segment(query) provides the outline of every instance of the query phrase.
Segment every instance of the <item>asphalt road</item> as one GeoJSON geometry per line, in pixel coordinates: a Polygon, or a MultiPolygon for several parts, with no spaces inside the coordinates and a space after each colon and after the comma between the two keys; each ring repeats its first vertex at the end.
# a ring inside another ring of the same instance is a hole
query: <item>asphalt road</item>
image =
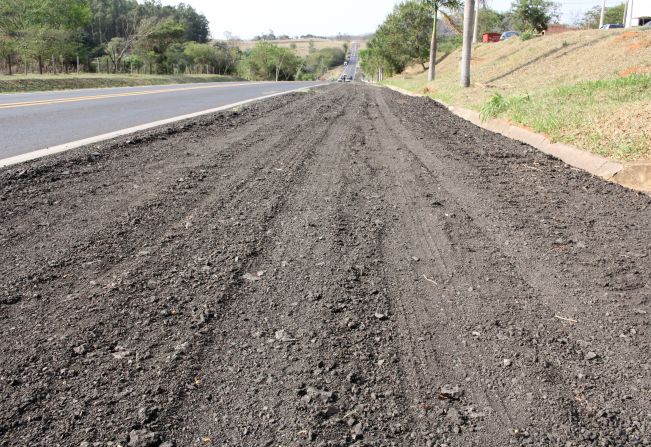
{"type": "Polygon", "coordinates": [[[316,85],[316,82],[268,82],[264,83],[234,82],[222,83],[180,84],[160,86],[152,86],[30,93],[0,95],[0,160],[27,153],[161,120],[223,106],[247,100],[316,85]]]}
{"type": "Polygon", "coordinates": [[[357,75],[358,53],[358,42],[351,42],[350,57],[348,63],[345,67],[340,78],[342,78],[345,76],[350,76],[354,81],[357,75]]]}

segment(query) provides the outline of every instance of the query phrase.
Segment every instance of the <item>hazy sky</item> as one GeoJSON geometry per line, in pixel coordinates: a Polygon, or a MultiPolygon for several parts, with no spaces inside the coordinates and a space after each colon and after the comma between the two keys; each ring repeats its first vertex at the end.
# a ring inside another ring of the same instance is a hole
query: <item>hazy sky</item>
{"type": "MultiPolygon", "coordinates": [[[[210,22],[213,38],[223,38],[226,30],[242,38],[249,38],[272,29],[277,35],[286,34],[292,36],[304,34],[326,35],[330,36],[339,33],[360,34],[373,32],[395,5],[398,0],[354,0],[325,2],[313,0],[163,0],[163,4],[176,4],[183,1],[206,15],[210,22]]],[[[570,0],[557,2],[563,4],[563,22],[572,22],[588,8],[601,4],[600,0],[570,0]]],[[[512,0],[488,0],[489,6],[501,11],[509,9],[512,0]]],[[[616,5],[623,0],[607,0],[607,5],[616,5]]]]}

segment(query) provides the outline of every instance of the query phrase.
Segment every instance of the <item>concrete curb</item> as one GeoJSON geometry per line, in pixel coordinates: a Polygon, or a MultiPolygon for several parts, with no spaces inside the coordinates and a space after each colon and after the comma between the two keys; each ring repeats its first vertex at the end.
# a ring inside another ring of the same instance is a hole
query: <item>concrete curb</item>
{"type": "MultiPolygon", "coordinates": [[[[581,169],[601,178],[629,188],[648,193],[651,192],[651,163],[647,162],[624,164],[583,150],[577,147],[561,143],[553,143],[545,136],[515,125],[505,120],[493,119],[482,121],[479,112],[455,106],[450,106],[439,101],[432,99],[448,109],[452,113],[482,128],[528,144],[549,155],[553,156],[574,167],[581,169]]],[[[430,98],[426,95],[413,93],[397,87],[385,85],[385,87],[409,96],[430,98]]]]}

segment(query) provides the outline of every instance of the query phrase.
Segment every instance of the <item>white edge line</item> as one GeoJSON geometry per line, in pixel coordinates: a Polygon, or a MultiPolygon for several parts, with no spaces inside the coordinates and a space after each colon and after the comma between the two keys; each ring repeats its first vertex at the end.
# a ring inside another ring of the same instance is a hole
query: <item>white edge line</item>
{"type": "Polygon", "coordinates": [[[67,151],[76,148],[126,135],[140,131],[204,115],[223,111],[254,102],[299,91],[328,85],[326,82],[314,85],[310,85],[282,92],[254,98],[214,108],[157,121],[100,135],[38,150],[3,159],[0,159],[0,168],[16,164],[67,151]]]}

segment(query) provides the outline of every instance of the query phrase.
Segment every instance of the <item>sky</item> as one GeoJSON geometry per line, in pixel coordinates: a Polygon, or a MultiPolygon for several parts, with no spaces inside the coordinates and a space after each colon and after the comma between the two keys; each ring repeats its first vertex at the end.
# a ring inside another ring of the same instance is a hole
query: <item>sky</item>
{"type": "MultiPolygon", "coordinates": [[[[218,39],[224,38],[224,34],[227,30],[235,36],[245,39],[273,30],[276,35],[286,34],[292,36],[307,34],[333,36],[339,33],[355,35],[373,32],[395,5],[398,0],[359,0],[324,2],[313,0],[163,0],[164,4],[176,4],[182,1],[192,6],[207,17],[210,22],[212,37],[218,39]]],[[[562,6],[562,22],[571,23],[588,9],[601,4],[601,0],[557,0],[562,6]]],[[[505,11],[510,8],[511,0],[487,0],[489,6],[497,10],[505,11]]],[[[622,0],[606,0],[607,6],[619,4],[622,0]]]]}

